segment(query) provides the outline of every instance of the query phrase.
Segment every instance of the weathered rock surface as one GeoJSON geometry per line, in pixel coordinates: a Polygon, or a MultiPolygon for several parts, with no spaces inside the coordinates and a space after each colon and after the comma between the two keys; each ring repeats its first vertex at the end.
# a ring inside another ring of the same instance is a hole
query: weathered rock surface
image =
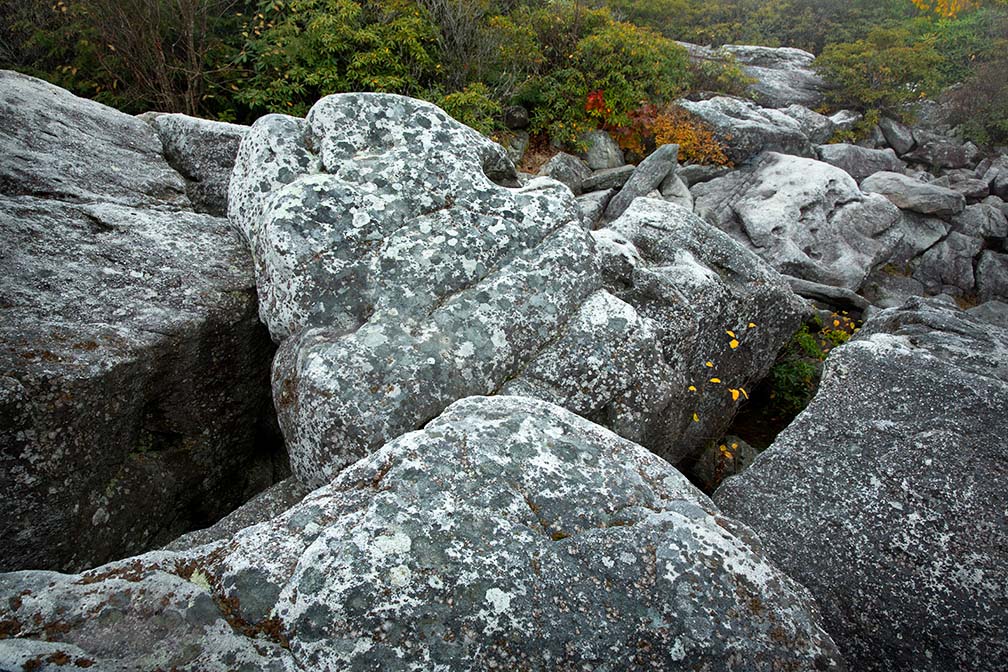
{"type": "Polygon", "coordinates": [[[982,301],[989,301],[999,299],[1003,301],[1008,299],[1008,254],[987,250],[980,255],[975,272],[977,293],[982,301]]]}
{"type": "Polygon", "coordinates": [[[836,132],[836,124],[828,117],[818,113],[802,105],[795,104],[782,108],[780,111],[795,119],[798,123],[802,133],[806,135],[811,143],[818,144],[827,142],[836,132]]]}
{"type": "Polygon", "coordinates": [[[617,193],[617,189],[607,189],[605,190],[595,191],[578,196],[576,200],[577,205],[581,213],[583,225],[585,229],[590,230],[595,229],[601,220],[606,207],[613,196],[617,193]]]}
{"type": "Polygon", "coordinates": [[[952,218],[952,224],[956,230],[966,235],[976,238],[988,239],[993,245],[997,240],[1003,242],[1008,236],[1008,221],[1001,209],[989,204],[979,203],[967,207],[959,214],[952,218]]]}
{"type": "Polygon", "coordinates": [[[923,253],[914,263],[913,277],[924,285],[926,291],[931,294],[945,293],[956,296],[971,292],[975,287],[974,260],[980,253],[982,248],[982,240],[953,231],[946,238],[923,253]]]}
{"type": "Polygon", "coordinates": [[[581,194],[584,180],[592,174],[592,169],[579,158],[561,151],[545,163],[539,171],[539,176],[548,176],[568,186],[575,195],[581,194]]]}
{"type": "Polygon", "coordinates": [[[823,81],[811,67],[816,56],[803,50],[789,47],[776,48],[747,45],[726,45],[721,48],[743,66],[745,74],[757,80],[751,87],[755,100],[761,105],[773,108],[781,108],[793,104],[798,104],[811,108],[819,106],[823,99],[823,81]]]}
{"type": "Polygon", "coordinates": [[[0,242],[0,505],[2,509],[0,569],[79,569],[163,544],[190,528],[206,526],[273,481],[285,466],[266,387],[273,348],[257,319],[252,265],[246,247],[225,220],[190,211],[184,181],[161,156],[161,142],[147,123],[34,79],[0,72],[0,242]]]}
{"type": "Polygon", "coordinates": [[[912,130],[903,124],[889,117],[883,117],[879,123],[879,127],[884,136],[887,143],[897,154],[901,156],[911,151],[914,147],[916,143],[912,130]]]}
{"type": "Polygon", "coordinates": [[[613,189],[620,189],[628,180],[635,170],[635,166],[631,165],[624,165],[616,168],[599,170],[583,180],[582,185],[582,190],[586,193],[602,190],[613,189]]]}
{"type": "Polygon", "coordinates": [[[842,143],[835,144],[819,145],[816,150],[820,160],[842,169],[859,182],[870,175],[882,171],[896,172],[902,170],[905,166],[892,149],[878,150],[842,143]]]}
{"type": "Polygon", "coordinates": [[[694,201],[688,186],[677,173],[670,173],[662,183],[659,188],[662,198],[670,202],[675,203],[691,211],[693,210],[694,201]]]}
{"type": "MultiPolygon", "coordinates": [[[[661,200],[637,199],[620,219],[594,233],[608,289],[656,324],[664,359],[676,375],[669,388],[665,413],[653,416],[639,441],[674,464],[690,457],[712,440],[723,435],[751,386],[765,376],[777,353],[797,329],[809,307],[792,293],[785,281],[764,262],[726,234],[710,226],[682,207],[661,200]]],[[[647,389],[648,379],[642,378],[640,389],[647,389]]]]}
{"type": "Polygon", "coordinates": [[[733,98],[720,96],[701,101],[678,101],[682,107],[712,127],[716,138],[725,145],[728,158],[736,164],[742,164],[764,151],[772,151],[801,156],[812,156],[814,152],[798,121],[779,110],[762,108],[751,102],[733,98]]]}
{"type": "Polygon", "coordinates": [[[958,142],[953,142],[942,136],[918,129],[913,132],[916,146],[913,150],[902,154],[906,160],[924,164],[933,170],[949,168],[955,169],[962,168],[975,164],[977,155],[976,147],[958,142]]]}
{"type": "Polygon", "coordinates": [[[637,198],[645,196],[661,185],[669,174],[674,174],[677,167],[678,151],[678,145],[668,144],[659,147],[639,164],[620,191],[610,201],[605,212],[605,219],[612,220],[623,214],[633,201],[637,198]]]}
{"type": "Polygon", "coordinates": [[[1008,200],[1008,156],[1000,156],[989,165],[983,175],[982,179],[988,183],[991,194],[995,195],[1004,200],[1008,200]]]}
{"type": "Polygon", "coordinates": [[[180,114],[152,114],[149,120],[160,138],[164,149],[164,155],[169,164],[185,178],[186,191],[194,210],[220,216],[227,215],[228,187],[237,152],[242,140],[248,132],[249,127],[195,118],[180,114]]]}
{"type": "Polygon", "coordinates": [[[899,211],[882,197],[864,195],[850,175],[836,167],[814,160],[768,152],[750,167],[692,188],[697,213],[753,250],[780,272],[816,282],[857,290],[871,269],[889,257],[899,242],[899,211]]]}
{"type": "Polygon", "coordinates": [[[962,212],[966,204],[962,194],[944,187],[919,181],[908,176],[892,172],[878,172],[864,179],[861,184],[861,189],[867,193],[875,193],[883,195],[901,209],[914,211],[923,214],[932,214],[940,216],[951,216],[962,212]]]}
{"type": "Polygon", "coordinates": [[[623,153],[619,146],[605,130],[596,130],[584,135],[582,141],[587,145],[587,150],[584,156],[585,162],[591,170],[598,170],[616,168],[625,164],[623,153]]]}
{"type": "Polygon", "coordinates": [[[1008,653],[1008,595],[1003,570],[1008,558],[1007,490],[1008,454],[1002,438],[1008,430],[1008,332],[959,311],[954,305],[916,301],[873,317],[850,343],[834,351],[826,362],[822,383],[813,402],[744,473],[725,482],[713,497],[721,509],[755,527],[768,554],[814,594],[824,611],[826,625],[853,670],[1001,670],[1008,653]]]}
{"type": "Polygon", "coordinates": [[[0,643],[0,660],[22,660],[26,653],[49,655],[56,650],[93,661],[95,669],[361,669],[376,666],[389,670],[546,669],[594,669],[827,670],[844,668],[831,639],[817,624],[817,607],[804,589],[763,560],[748,529],[724,517],[677,471],[645,450],[556,407],[523,398],[497,397],[461,400],[423,430],[400,437],[271,521],[243,530],[232,539],[182,553],[152,553],[79,575],[25,572],[0,576],[0,617],[11,638],[0,643]]]}

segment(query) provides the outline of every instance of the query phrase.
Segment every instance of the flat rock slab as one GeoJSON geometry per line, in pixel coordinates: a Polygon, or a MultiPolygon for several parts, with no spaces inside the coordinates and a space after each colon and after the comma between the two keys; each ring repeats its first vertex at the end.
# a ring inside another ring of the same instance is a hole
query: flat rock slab
{"type": "Polygon", "coordinates": [[[253,270],[247,248],[226,220],[191,211],[183,180],[165,161],[157,135],[145,122],[34,79],[0,72],[0,174],[0,464],[0,533],[5,541],[0,557],[0,569],[43,568],[77,570],[163,544],[186,530],[207,525],[274,480],[274,469],[285,469],[267,389],[273,345],[257,320],[253,270]]]}
{"type": "Polygon", "coordinates": [[[827,360],[821,386],[812,403],[744,473],[725,482],[713,497],[721,508],[756,528],[767,553],[816,596],[831,632],[853,670],[1001,670],[1008,654],[1008,590],[1003,571],[1008,559],[1008,494],[1003,486],[1008,475],[1008,453],[1003,438],[1008,431],[1008,332],[958,310],[954,305],[916,300],[873,317],[850,343],[833,351],[827,360]]]}
{"type": "Polygon", "coordinates": [[[949,217],[962,212],[966,205],[965,197],[960,193],[944,187],[927,183],[899,173],[891,172],[878,172],[862,181],[861,188],[864,192],[882,194],[899,208],[923,214],[930,214],[949,217]]]}
{"type": "Polygon", "coordinates": [[[32,652],[47,655],[64,643],[68,655],[92,659],[99,670],[128,667],[191,670],[249,668],[269,670],[382,668],[391,670],[546,669],[593,669],[827,670],[844,669],[834,644],[818,625],[815,604],[803,588],[763,560],[748,529],[724,517],[679,472],[646,450],[555,406],[522,398],[498,397],[460,400],[423,430],[396,439],[275,519],[242,531],[231,540],[178,553],[152,553],[79,575],[25,572],[0,576],[0,618],[10,639],[0,640],[0,664],[32,652]]]}

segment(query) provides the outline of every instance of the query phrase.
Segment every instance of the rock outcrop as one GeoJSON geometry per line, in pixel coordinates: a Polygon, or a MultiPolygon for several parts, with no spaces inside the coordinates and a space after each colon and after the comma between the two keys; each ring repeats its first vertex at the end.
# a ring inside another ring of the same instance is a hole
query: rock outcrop
{"type": "Polygon", "coordinates": [[[720,96],[701,101],[679,101],[680,106],[700,119],[712,128],[716,138],[725,147],[728,158],[737,165],[743,164],[762,152],[769,151],[802,156],[814,156],[814,150],[799,121],[780,110],[762,108],[752,102],[729,97],[720,96]]]}
{"type": "Polygon", "coordinates": [[[966,203],[963,195],[948,188],[923,182],[899,173],[882,171],[875,173],[861,182],[861,189],[867,193],[881,194],[900,208],[927,215],[948,216],[956,215],[964,210],[966,203]]]}
{"type": "Polygon", "coordinates": [[[916,300],[901,308],[888,310],[871,319],[850,343],[834,351],[826,362],[822,383],[812,403],[743,474],[726,481],[715,494],[715,502],[725,511],[752,525],[765,545],[766,552],[815,595],[824,612],[827,626],[853,670],[1001,670],[1008,653],[1008,597],[1002,571],[1008,559],[1008,496],[1004,487],[1008,457],[1002,437],[1008,432],[1008,332],[963,313],[953,305],[916,300]]]}
{"type": "Polygon", "coordinates": [[[77,570],[163,544],[184,531],[211,523],[272,482],[286,468],[268,394],[264,394],[273,348],[257,319],[252,265],[246,247],[225,220],[192,211],[183,178],[164,160],[160,138],[147,123],[32,78],[3,71],[0,75],[0,325],[0,443],[1,568],[77,570]]]}
{"type": "Polygon", "coordinates": [[[57,654],[104,669],[357,669],[376,666],[389,670],[564,669],[618,665],[629,669],[838,670],[844,666],[830,637],[818,626],[817,606],[804,589],[763,559],[749,530],[724,517],[671,466],[636,445],[555,406],[521,398],[497,397],[460,400],[421,431],[406,434],[348,469],[283,514],[219,542],[178,553],[151,553],[78,575],[26,572],[0,575],[0,619],[10,639],[0,641],[0,664],[8,666],[57,654]]]}
{"type": "Polygon", "coordinates": [[[900,240],[899,211],[884,198],[862,194],[852,176],[836,167],[809,159],[768,152],[749,167],[694,187],[695,208],[700,215],[741,242],[783,273],[816,282],[857,290],[871,269],[889,258],[900,240]]]}

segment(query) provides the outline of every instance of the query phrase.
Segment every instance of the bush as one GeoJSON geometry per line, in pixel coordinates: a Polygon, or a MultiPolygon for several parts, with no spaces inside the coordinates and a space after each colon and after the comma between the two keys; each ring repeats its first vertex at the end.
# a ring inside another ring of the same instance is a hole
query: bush
{"type": "Polygon", "coordinates": [[[853,42],[829,45],[816,62],[816,68],[833,86],[828,93],[828,101],[840,107],[854,107],[862,110],[875,109],[902,116],[907,104],[926,96],[937,84],[936,69],[942,59],[929,39],[915,40],[908,30],[876,28],[864,39],[853,42]]]}
{"type": "Polygon", "coordinates": [[[444,96],[439,102],[440,106],[450,115],[457,120],[488,136],[499,130],[500,126],[501,105],[490,97],[490,91],[484,83],[476,83],[468,86],[461,91],[444,96]]]}
{"type": "Polygon", "coordinates": [[[655,119],[654,126],[655,141],[657,145],[674,144],[679,145],[679,156],[681,161],[689,163],[706,164],[731,167],[732,163],[727,157],[724,146],[715,138],[713,131],[708,125],[681,107],[671,106],[664,111],[655,119]]]}

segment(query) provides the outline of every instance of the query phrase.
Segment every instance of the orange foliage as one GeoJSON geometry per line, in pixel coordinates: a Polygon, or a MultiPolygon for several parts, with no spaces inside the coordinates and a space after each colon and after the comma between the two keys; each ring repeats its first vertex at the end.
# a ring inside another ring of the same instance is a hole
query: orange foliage
{"type": "Polygon", "coordinates": [[[725,152],[725,148],[715,137],[711,128],[680,107],[671,106],[656,116],[652,127],[656,145],[671,144],[679,144],[679,157],[682,162],[728,166],[732,165],[725,152]]]}

